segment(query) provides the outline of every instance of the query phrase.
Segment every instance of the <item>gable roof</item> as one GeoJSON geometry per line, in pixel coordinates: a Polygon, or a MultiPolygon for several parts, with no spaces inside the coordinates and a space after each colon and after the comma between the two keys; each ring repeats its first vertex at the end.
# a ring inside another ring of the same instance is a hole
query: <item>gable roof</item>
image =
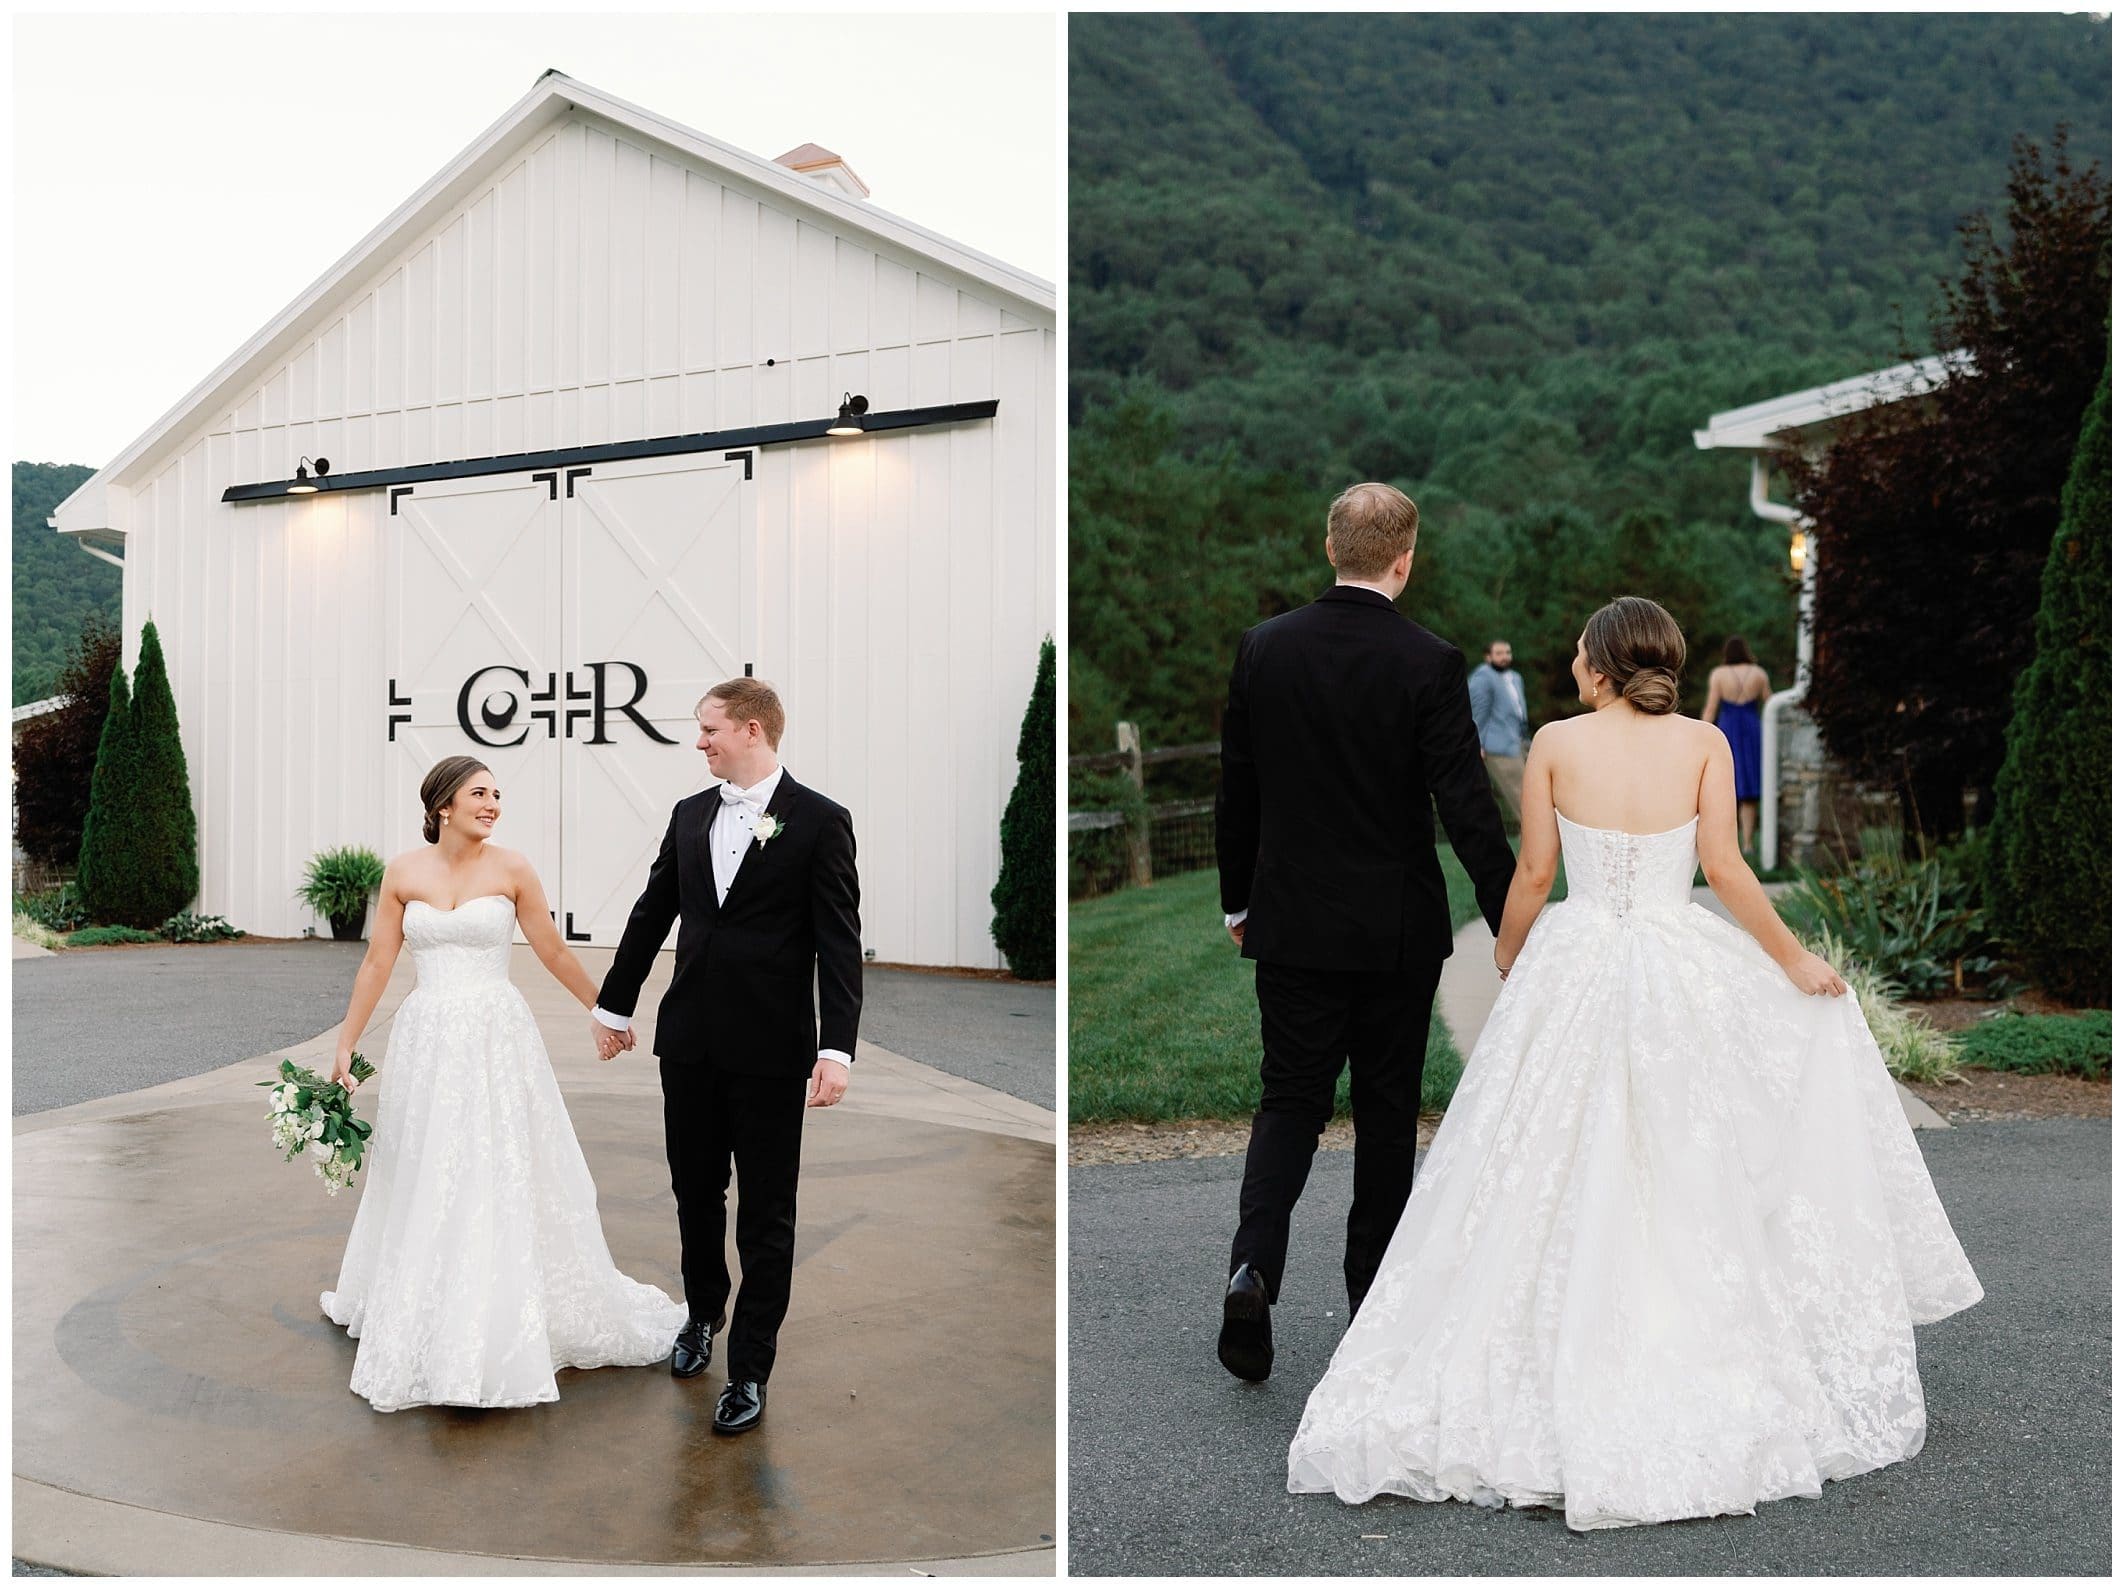
{"type": "Polygon", "coordinates": [[[191,429],[199,417],[226,407],[277,360],[289,353],[367,270],[407,246],[535,133],[579,109],[774,194],[781,201],[826,217],[838,231],[855,232],[923,257],[1028,309],[1034,318],[1055,316],[1054,284],[809,178],[549,69],[529,92],[143,433],[65,499],[48,522],[63,532],[114,545],[109,486],[132,484],[129,475],[191,429]]]}
{"type": "Polygon", "coordinates": [[[1969,353],[1958,350],[1778,397],[1714,415],[1693,435],[1697,449],[1734,448],[1765,450],[1786,444],[1797,433],[1882,403],[1897,402],[1928,393],[1946,383],[1950,363],[1961,372],[1973,367],[1969,353]]]}

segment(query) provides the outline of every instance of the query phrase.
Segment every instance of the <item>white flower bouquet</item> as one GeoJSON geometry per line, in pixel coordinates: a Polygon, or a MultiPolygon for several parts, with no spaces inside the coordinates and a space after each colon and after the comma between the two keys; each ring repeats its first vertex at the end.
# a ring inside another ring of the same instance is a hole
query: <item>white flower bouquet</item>
{"type": "MultiPolygon", "coordinates": [[[[362,1162],[366,1142],[373,1128],[353,1112],[352,1095],[347,1089],[287,1060],[281,1062],[277,1078],[255,1084],[271,1088],[268,1120],[272,1122],[272,1141],[286,1161],[307,1153],[330,1196],[349,1185],[362,1162]]],[[[351,1071],[356,1082],[366,1082],[376,1071],[358,1052],[351,1056],[351,1071]]]]}

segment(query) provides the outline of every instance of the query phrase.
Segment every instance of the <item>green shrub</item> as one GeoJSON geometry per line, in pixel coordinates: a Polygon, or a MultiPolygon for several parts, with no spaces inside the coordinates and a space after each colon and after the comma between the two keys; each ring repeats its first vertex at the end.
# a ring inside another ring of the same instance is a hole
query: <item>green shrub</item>
{"type": "Polygon", "coordinates": [[[2024,1074],[2067,1074],[2100,1080],[2109,1073],[2112,1039],[2110,1011],[2097,1010],[2074,1015],[2026,1015],[2010,1012],[1985,1020],[1961,1034],[1960,1059],[1965,1066],[2024,1074]]]}
{"type": "Polygon", "coordinates": [[[136,759],[139,848],[129,861],[131,913],[111,918],[148,929],[158,925],[189,905],[198,893],[197,829],[176,708],[157,631],[151,619],[144,627],[138,663],[134,674],[131,725],[136,759]]]}
{"type": "Polygon", "coordinates": [[[64,946],[63,937],[18,909],[14,914],[13,936],[46,949],[56,949],[64,946]]]}
{"type": "Polygon", "coordinates": [[[366,912],[370,895],[380,887],[385,870],[383,861],[371,850],[356,845],[323,851],[312,858],[297,896],[328,921],[358,919],[366,912]]]}
{"type": "Polygon", "coordinates": [[[183,912],[170,918],[161,925],[157,935],[169,941],[179,943],[194,943],[227,940],[246,936],[242,930],[234,928],[218,915],[203,916],[190,912],[183,912]]]}
{"type": "Polygon", "coordinates": [[[1922,851],[1915,859],[1906,856],[1899,831],[1875,828],[1861,835],[1861,856],[1847,872],[1806,872],[1775,901],[1780,915],[1803,941],[1825,936],[1834,938],[1876,973],[1898,985],[1908,996],[1922,999],[1958,994],[1982,996],[2004,980],[1994,941],[1984,925],[1979,878],[1962,851],[1922,851]]]}
{"type": "Polygon", "coordinates": [[[1019,773],[1001,822],[1002,863],[990,898],[995,909],[991,932],[1015,977],[1038,981],[1055,976],[1055,736],[1056,650],[1051,638],[1041,648],[1033,691],[1022,723],[1018,749],[1019,773]]]}
{"type": "Polygon", "coordinates": [[[124,925],[101,925],[83,929],[70,935],[66,941],[68,947],[87,947],[100,945],[158,943],[162,941],[158,934],[124,925]]]}
{"type": "Polygon", "coordinates": [[[1900,1080],[1933,1083],[1954,1081],[1958,1055],[1953,1040],[1900,1005],[1905,990],[1832,934],[1819,934],[1806,940],[1807,947],[1829,962],[1857,995],[1862,1013],[1889,1072],[1900,1080]]]}
{"type": "Polygon", "coordinates": [[[129,857],[137,846],[135,757],[130,722],[130,690],[123,665],[112,670],[108,703],[96,754],[77,867],[76,884],[81,899],[91,915],[107,920],[117,919],[125,906],[129,857]]]}
{"type": "Polygon", "coordinates": [[[69,883],[37,893],[14,895],[14,910],[17,915],[25,917],[51,932],[64,934],[88,925],[91,919],[75,885],[69,883]]]}
{"type": "Polygon", "coordinates": [[[2087,412],[2063,498],[2061,517],[2042,576],[2033,661],[2018,678],[1989,836],[1995,857],[1985,895],[1990,916],[2037,984],[2077,1003],[2108,1003],[2111,985],[2111,713],[2109,379],[2107,370],[2087,412]]]}

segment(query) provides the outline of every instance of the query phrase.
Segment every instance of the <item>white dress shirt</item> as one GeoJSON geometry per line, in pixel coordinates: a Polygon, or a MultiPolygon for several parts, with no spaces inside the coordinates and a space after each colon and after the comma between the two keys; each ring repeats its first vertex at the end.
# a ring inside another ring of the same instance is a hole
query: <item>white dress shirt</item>
{"type": "MultiPolygon", "coordinates": [[[[744,861],[759,842],[754,830],[780,784],[784,770],[778,765],[764,778],[749,787],[736,789],[737,800],[719,792],[731,786],[716,785],[721,800],[710,824],[708,840],[719,907],[724,903],[744,861]]],[[[625,1031],[632,1018],[616,1016],[600,1007],[592,1009],[593,1017],[614,1030],[625,1031]]],[[[817,1057],[852,1066],[852,1056],[841,1051],[821,1048],[817,1057]]]]}
{"type": "MultiPolygon", "coordinates": [[[[1369,590],[1379,594],[1391,601],[1397,600],[1396,594],[1381,584],[1355,578],[1337,577],[1336,586],[1352,586],[1369,590]]],[[[1249,911],[1243,907],[1240,911],[1225,914],[1224,923],[1228,930],[1246,921],[1249,911]]]]}

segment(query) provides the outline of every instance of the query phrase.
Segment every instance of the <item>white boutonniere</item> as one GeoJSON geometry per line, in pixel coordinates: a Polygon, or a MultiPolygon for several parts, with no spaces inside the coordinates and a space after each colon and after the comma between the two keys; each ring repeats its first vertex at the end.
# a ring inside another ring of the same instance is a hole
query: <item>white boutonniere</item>
{"type": "Polygon", "coordinates": [[[785,825],[781,819],[771,814],[763,814],[754,825],[753,836],[757,845],[763,848],[768,841],[780,835],[785,829],[785,825]]]}

